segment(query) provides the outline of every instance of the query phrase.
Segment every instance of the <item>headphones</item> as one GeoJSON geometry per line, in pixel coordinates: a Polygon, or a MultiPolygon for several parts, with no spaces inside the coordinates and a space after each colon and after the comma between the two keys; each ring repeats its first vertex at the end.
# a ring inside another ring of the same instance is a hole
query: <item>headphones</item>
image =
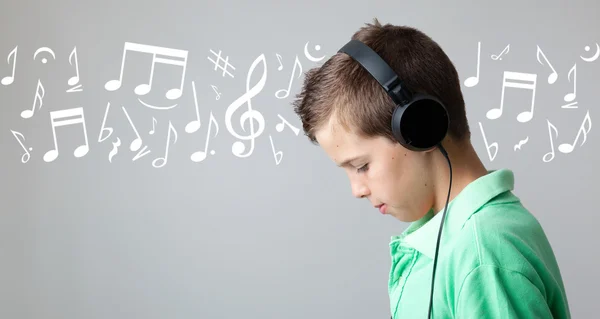
{"type": "Polygon", "coordinates": [[[440,239],[449,200],[452,182],[452,169],[449,157],[441,143],[448,131],[449,125],[449,116],[445,105],[437,98],[429,94],[412,92],[409,88],[405,87],[403,82],[387,63],[371,48],[359,40],[351,40],[340,49],[337,53],[346,53],[358,63],[373,76],[391,98],[395,104],[391,122],[391,127],[395,140],[406,148],[413,151],[426,151],[437,147],[448,161],[450,185],[438,235],[433,266],[428,319],[431,317],[435,276],[440,239]]]}
{"type": "Polygon", "coordinates": [[[449,118],[446,108],[443,103],[433,96],[421,93],[414,93],[405,86],[403,82],[385,61],[374,51],[370,47],[358,40],[351,40],[338,51],[348,54],[373,76],[391,98],[396,105],[392,116],[391,125],[394,138],[405,148],[415,151],[426,151],[438,146],[447,133],[449,125],[449,118]]]}

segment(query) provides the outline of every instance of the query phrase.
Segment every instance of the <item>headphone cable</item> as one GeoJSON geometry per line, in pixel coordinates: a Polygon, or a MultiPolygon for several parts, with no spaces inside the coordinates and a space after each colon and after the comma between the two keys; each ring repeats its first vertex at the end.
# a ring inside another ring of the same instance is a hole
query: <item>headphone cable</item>
{"type": "Polygon", "coordinates": [[[447,159],[449,168],[449,186],[447,198],[438,234],[434,260],[432,275],[431,290],[430,296],[429,311],[428,318],[430,319],[431,315],[433,299],[433,295],[435,279],[435,273],[437,264],[437,260],[440,240],[445,218],[446,213],[451,191],[452,179],[452,168],[450,160],[447,152],[440,142],[438,145],[439,149],[446,159],[447,159]]]}

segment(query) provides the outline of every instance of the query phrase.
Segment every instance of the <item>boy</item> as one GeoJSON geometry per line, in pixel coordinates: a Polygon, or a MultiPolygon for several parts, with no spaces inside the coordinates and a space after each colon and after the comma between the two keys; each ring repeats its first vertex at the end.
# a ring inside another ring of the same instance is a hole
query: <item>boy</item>
{"type": "Polygon", "coordinates": [[[513,171],[506,169],[487,171],[470,142],[470,132],[458,75],[452,63],[437,43],[417,29],[387,24],[383,26],[375,19],[373,24],[367,24],[352,36],[369,47],[388,64],[408,88],[434,96],[446,106],[449,127],[439,146],[425,151],[414,151],[398,143],[390,124],[396,104],[371,73],[346,52],[338,52],[319,68],[314,68],[306,73],[302,90],[293,103],[296,114],[301,118],[304,132],[314,144],[321,146],[334,163],[346,171],[354,197],[368,199],[381,213],[411,224],[400,236],[393,236],[390,245],[392,263],[389,275],[388,288],[392,318],[561,318],[570,318],[569,307],[559,268],[552,249],[538,220],[523,207],[518,197],[513,194],[514,184],[513,171]],[[435,246],[439,239],[439,251],[435,246]]]}

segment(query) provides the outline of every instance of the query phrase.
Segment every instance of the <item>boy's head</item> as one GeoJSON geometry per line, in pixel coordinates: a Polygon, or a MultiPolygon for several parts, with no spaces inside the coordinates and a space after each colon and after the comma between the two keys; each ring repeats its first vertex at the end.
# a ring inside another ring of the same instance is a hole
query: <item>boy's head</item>
{"type": "MultiPolygon", "coordinates": [[[[375,207],[384,203],[384,211],[403,221],[415,221],[434,206],[434,199],[437,165],[433,160],[432,152],[416,152],[406,149],[394,140],[390,123],[395,104],[378,82],[357,62],[345,53],[339,53],[333,56],[320,67],[307,71],[302,89],[293,103],[295,111],[301,119],[304,132],[314,144],[320,145],[336,164],[345,169],[349,177],[353,194],[358,198],[366,197],[375,207]]],[[[367,24],[351,37],[371,47],[398,75],[411,91],[427,93],[436,97],[446,106],[449,116],[448,134],[444,142],[451,140],[455,145],[467,144],[470,140],[470,133],[457,71],[446,54],[431,38],[414,28],[387,24],[383,26],[375,19],[373,24],[367,24]]],[[[444,172],[447,175],[447,165],[444,172]]]]}

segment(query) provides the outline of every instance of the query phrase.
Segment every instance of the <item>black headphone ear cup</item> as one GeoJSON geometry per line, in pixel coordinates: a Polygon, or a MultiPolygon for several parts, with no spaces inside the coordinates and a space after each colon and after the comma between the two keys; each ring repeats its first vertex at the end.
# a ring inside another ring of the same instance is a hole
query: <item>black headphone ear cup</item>
{"type": "Polygon", "coordinates": [[[408,149],[415,151],[422,151],[429,150],[435,147],[443,140],[447,133],[449,125],[449,119],[447,111],[443,104],[437,99],[431,96],[420,94],[416,94],[409,103],[403,106],[397,106],[394,111],[392,117],[392,131],[394,136],[399,143],[408,149]]]}

